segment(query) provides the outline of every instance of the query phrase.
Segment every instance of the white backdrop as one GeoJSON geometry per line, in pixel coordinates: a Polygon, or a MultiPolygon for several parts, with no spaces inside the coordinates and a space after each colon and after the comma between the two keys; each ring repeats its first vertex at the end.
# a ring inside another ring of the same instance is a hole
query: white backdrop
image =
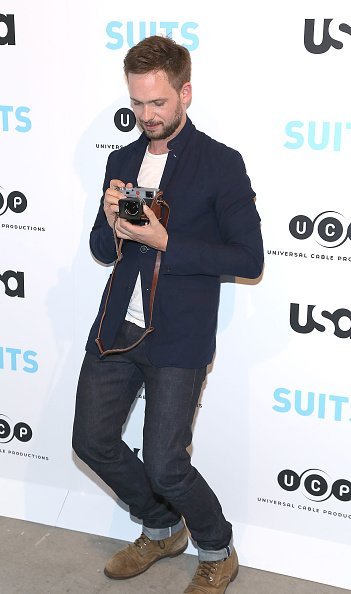
{"type": "MultiPolygon", "coordinates": [[[[188,2],[180,0],[174,10],[155,0],[149,8],[137,1],[124,8],[109,0],[102,3],[25,1],[3,1],[0,10],[0,295],[1,317],[0,346],[0,514],[123,539],[135,539],[140,529],[112,493],[72,457],[70,444],[76,384],[88,331],[94,318],[109,269],[97,264],[89,254],[88,236],[96,214],[108,153],[138,137],[137,128],[125,132],[126,115],[114,122],[116,111],[130,106],[121,66],[128,47],[150,33],[170,34],[190,49],[192,55],[194,98],[189,113],[196,127],[242,152],[257,198],[265,244],[266,270],[259,284],[228,280],[222,284],[217,351],[196,416],[192,460],[215,489],[234,528],[235,540],[242,564],[350,589],[351,472],[348,462],[351,393],[349,375],[351,310],[350,291],[351,249],[351,211],[349,203],[351,129],[349,67],[351,52],[351,19],[343,2],[310,2],[308,13],[296,5],[291,13],[274,0],[219,5],[216,13],[202,5],[190,11],[188,2]]],[[[142,448],[143,397],[139,395],[125,431],[126,442],[137,450],[142,448]]]]}

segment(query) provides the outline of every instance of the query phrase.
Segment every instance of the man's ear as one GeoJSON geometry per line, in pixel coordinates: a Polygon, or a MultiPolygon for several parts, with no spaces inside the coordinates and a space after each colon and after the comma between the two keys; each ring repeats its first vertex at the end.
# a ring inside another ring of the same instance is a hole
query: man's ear
{"type": "Polygon", "coordinates": [[[192,87],[190,82],[186,82],[183,86],[180,93],[181,99],[186,108],[190,105],[192,98],[192,87]]]}

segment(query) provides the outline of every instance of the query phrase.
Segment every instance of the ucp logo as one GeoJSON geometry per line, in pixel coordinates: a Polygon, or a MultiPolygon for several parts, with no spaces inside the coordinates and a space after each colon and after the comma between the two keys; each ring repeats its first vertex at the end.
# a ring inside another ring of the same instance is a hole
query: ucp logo
{"type": "Polygon", "coordinates": [[[116,113],[114,117],[114,122],[116,127],[122,132],[130,132],[135,127],[136,123],[136,119],[134,113],[131,109],[127,108],[120,108],[116,113]]]}
{"type": "Polygon", "coordinates": [[[330,478],[325,472],[318,469],[310,469],[303,472],[300,477],[294,470],[287,469],[280,472],[277,478],[279,486],[286,491],[295,491],[300,488],[304,496],[310,500],[318,502],[327,500],[333,494],[339,501],[348,502],[351,500],[351,482],[346,479],[340,479],[332,482],[330,478]]]}
{"type": "Polygon", "coordinates": [[[305,145],[314,150],[323,150],[328,148],[334,151],[340,151],[342,147],[351,137],[350,131],[351,129],[351,122],[314,122],[316,121],[305,122],[296,120],[288,122],[285,128],[286,136],[290,139],[283,145],[288,149],[300,149],[305,145]]]}
{"type": "Polygon", "coordinates": [[[14,438],[22,442],[28,442],[32,437],[32,431],[31,427],[27,424],[23,422],[19,422],[12,426],[11,420],[5,415],[0,414],[0,443],[8,443],[14,438]]]}
{"type": "Polygon", "coordinates": [[[294,238],[300,240],[304,240],[313,236],[318,244],[326,248],[333,248],[338,247],[344,244],[346,240],[351,239],[351,222],[345,218],[342,214],[335,211],[327,211],[320,213],[313,221],[305,215],[300,214],[292,218],[289,224],[289,231],[294,238]]]}
{"type": "Polygon", "coordinates": [[[1,193],[1,189],[3,192],[3,189],[0,185],[0,212],[0,216],[4,214],[9,208],[13,212],[17,214],[24,212],[27,207],[27,199],[25,195],[21,192],[16,190],[11,192],[6,196],[1,193]]]}
{"type": "MultiPolygon", "coordinates": [[[[323,26],[322,35],[318,35],[318,41],[321,37],[321,42],[316,44],[315,37],[315,19],[306,19],[305,23],[304,44],[307,51],[314,54],[321,54],[327,52],[332,47],[335,49],[339,50],[343,48],[343,44],[339,39],[340,32],[344,34],[351,35],[351,28],[348,24],[341,22],[338,26],[337,19],[323,19],[323,26]]],[[[340,38],[344,38],[343,34],[340,38]]]]}
{"type": "Polygon", "coordinates": [[[110,39],[106,45],[107,49],[116,50],[122,48],[125,43],[131,48],[139,42],[147,37],[158,34],[172,38],[175,37],[180,37],[179,42],[190,51],[197,49],[199,42],[199,38],[194,32],[198,27],[198,23],[194,22],[160,21],[161,22],[151,21],[141,21],[137,22],[133,21],[122,22],[118,21],[110,21],[107,25],[106,30],[107,34],[110,39]]]}
{"type": "Polygon", "coordinates": [[[21,106],[17,107],[6,105],[0,105],[0,132],[8,132],[14,129],[19,132],[30,132],[32,125],[30,118],[26,114],[30,113],[30,108],[25,106],[21,106]]]}

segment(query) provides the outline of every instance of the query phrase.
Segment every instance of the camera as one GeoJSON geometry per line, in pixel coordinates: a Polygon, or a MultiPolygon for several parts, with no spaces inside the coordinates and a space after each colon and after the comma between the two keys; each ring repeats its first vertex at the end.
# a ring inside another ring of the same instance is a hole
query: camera
{"type": "Polygon", "coordinates": [[[140,225],[144,225],[149,221],[143,211],[143,205],[145,204],[150,207],[159,190],[158,188],[136,187],[131,188],[115,188],[123,194],[124,194],[125,198],[120,199],[118,204],[119,208],[119,217],[127,220],[132,223],[140,225]]]}

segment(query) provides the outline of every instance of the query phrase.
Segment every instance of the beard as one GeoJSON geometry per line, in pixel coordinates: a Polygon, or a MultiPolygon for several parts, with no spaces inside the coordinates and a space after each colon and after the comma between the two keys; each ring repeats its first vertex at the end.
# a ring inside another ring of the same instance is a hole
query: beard
{"type": "Polygon", "coordinates": [[[180,125],[182,120],[183,114],[180,101],[179,101],[173,118],[170,122],[163,124],[165,123],[155,121],[145,122],[139,121],[139,124],[142,129],[147,137],[151,140],[164,140],[170,137],[177,129],[180,125]],[[146,123],[150,123],[159,124],[162,126],[161,130],[156,131],[148,130],[145,126],[146,123]]]}

